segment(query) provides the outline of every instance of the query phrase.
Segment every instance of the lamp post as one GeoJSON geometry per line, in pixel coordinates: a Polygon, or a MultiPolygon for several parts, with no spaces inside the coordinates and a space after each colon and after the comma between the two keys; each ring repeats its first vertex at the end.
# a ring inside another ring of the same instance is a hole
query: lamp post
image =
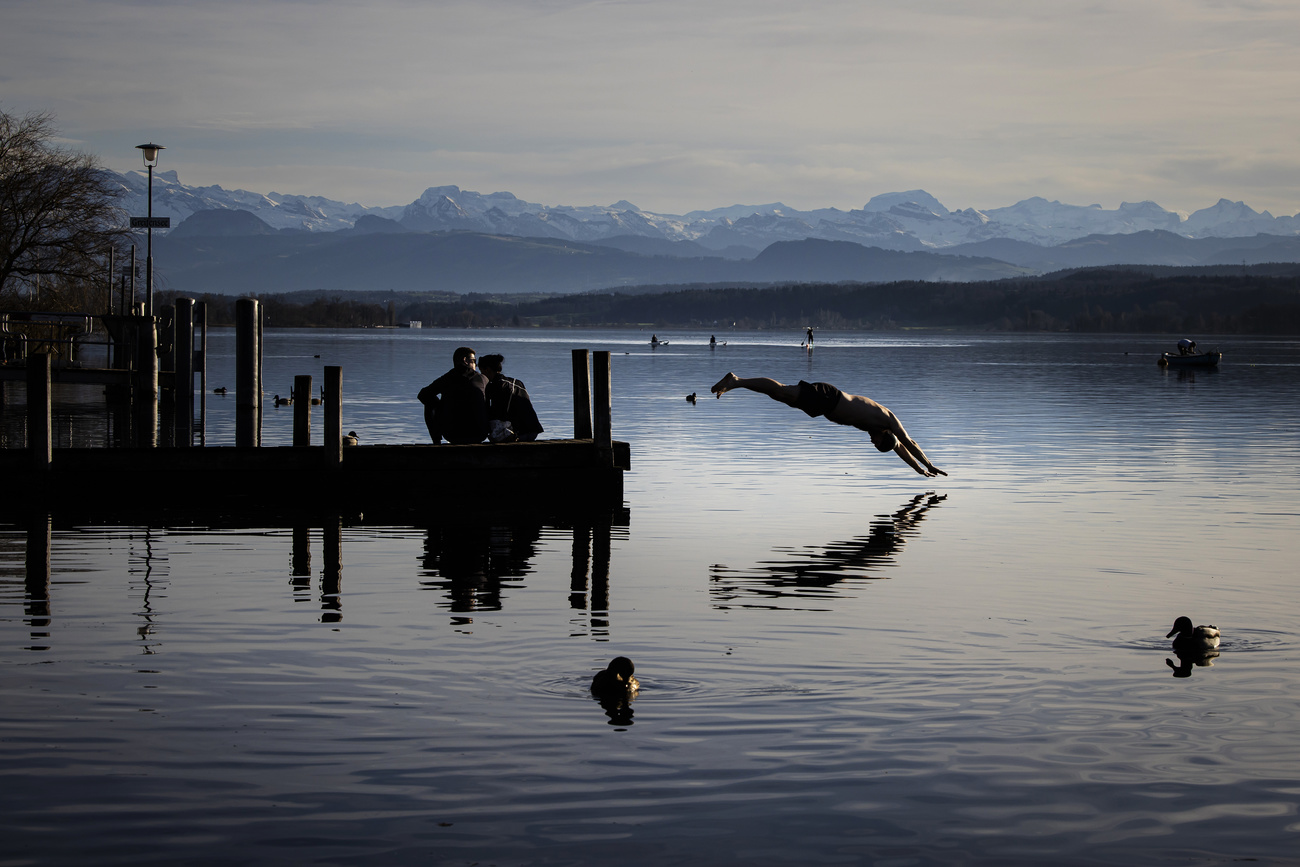
{"type": "Polygon", "coordinates": [[[152,232],[153,228],[152,207],[152,179],[153,167],[157,164],[160,150],[165,149],[163,146],[152,143],[148,143],[135,146],[142,151],[144,164],[148,169],[148,183],[147,206],[148,210],[147,225],[146,284],[146,305],[145,314],[148,318],[153,316],[152,267],[152,232]]]}

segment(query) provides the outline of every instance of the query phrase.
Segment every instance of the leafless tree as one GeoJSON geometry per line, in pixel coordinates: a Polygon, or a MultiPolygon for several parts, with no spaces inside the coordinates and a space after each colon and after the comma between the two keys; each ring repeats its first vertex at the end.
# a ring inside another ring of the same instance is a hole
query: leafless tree
{"type": "Polygon", "coordinates": [[[19,117],[0,111],[0,307],[52,310],[91,309],[95,298],[104,298],[109,250],[127,238],[126,219],[116,200],[120,191],[94,157],[55,145],[57,134],[51,114],[31,113],[19,117]]]}

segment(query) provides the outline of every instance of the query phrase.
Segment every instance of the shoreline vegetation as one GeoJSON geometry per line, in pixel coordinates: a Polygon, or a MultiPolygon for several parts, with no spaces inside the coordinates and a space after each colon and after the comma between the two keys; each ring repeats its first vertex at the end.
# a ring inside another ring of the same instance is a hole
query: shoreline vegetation
{"type": "MultiPolygon", "coordinates": [[[[1254,334],[1300,334],[1300,279],[1294,265],[1245,269],[1101,268],[1059,272],[1039,277],[971,283],[899,282],[881,284],[813,283],[775,285],[707,284],[621,288],[617,291],[556,295],[351,292],[260,294],[268,327],[393,327],[419,320],[424,328],[577,327],[711,328],[754,331],[817,328],[851,331],[938,329],[1027,332],[1254,334]]],[[[195,295],[207,303],[209,325],[233,325],[235,295],[195,295]]],[[[163,292],[164,302],[183,292],[163,292]]]]}

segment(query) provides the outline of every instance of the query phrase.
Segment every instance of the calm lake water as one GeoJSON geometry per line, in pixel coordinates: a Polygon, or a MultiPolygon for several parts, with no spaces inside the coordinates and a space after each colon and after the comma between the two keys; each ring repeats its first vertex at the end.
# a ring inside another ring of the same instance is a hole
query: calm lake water
{"type": "MultiPolygon", "coordinates": [[[[1172,337],[821,334],[811,355],[790,335],[702,333],[674,333],[652,351],[647,331],[287,331],[267,330],[266,391],[287,394],[294,375],[344,367],[344,425],[367,443],[427,442],[415,391],[448,368],[457,344],[506,355],[506,372],[526,381],[549,437],[571,435],[570,348],[612,350],[615,437],[632,443],[625,527],[486,524],[471,516],[424,527],[313,527],[56,526],[48,589],[25,580],[26,526],[0,526],[0,866],[70,864],[556,865],[561,864],[1134,864],[1300,863],[1300,472],[1300,340],[1225,338],[1222,369],[1188,374],[1156,368],[1172,337]],[[727,373],[828,381],[887,404],[949,478],[925,479],[854,432],[742,391],[714,401],[707,388],[727,373]],[[587,693],[591,675],[616,654],[634,658],[643,689],[630,707],[605,709],[587,693]],[[1179,670],[1165,634],[1179,614],[1223,630],[1219,657],[1179,670]]],[[[234,443],[233,332],[211,337],[209,387],[231,386],[229,397],[208,396],[207,443],[234,443]]],[[[68,395],[61,436],[107,437],[94,395],[68,395]]],[[[267,409],[264,443],[289,443],[292,411],[267,409]]],[[[432,488],[429,498],[454,503],[457,491],[432,488]]],[[[105,496],[90,480],[73,497],[105,496]]]]}

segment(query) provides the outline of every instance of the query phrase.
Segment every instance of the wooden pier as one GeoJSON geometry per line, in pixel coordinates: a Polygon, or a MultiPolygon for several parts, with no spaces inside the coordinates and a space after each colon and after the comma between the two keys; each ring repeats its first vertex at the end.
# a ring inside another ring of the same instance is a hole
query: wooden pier
{"type": "MultiPolygon", "coordinates": [[[[437,513],[470,507],[500,513],[607,513],[622,506],[624,472],[630,469],[630,445],[612,439],[610,352],[573,349],[574,439],[519,443],[460,445],[345,445],[342,428],[342,369],[325,368],[322,446],[310,446],[311,376],[297,377],[293,446],[260,446],[261,382],[260,311],[245,306],[246,319],[237,326],[237,439],[235,446],[192,446],[178,435],[178,447],[158,448],[152,435],[142,445],[114,448],[51,448],[51,384],[60,381],[45,353],[30,355],[26,363],[27,447],[0,449],[0,476],[6,480],[0,515],[27,511],[33,508],[68,514],[92,510],[126,520],[129,513],[228,514],[250,511],[288,515],[304,511],[335,515],[437,513]]],[[[193,377],[202,360],[191,366],[177,365],[172,375],[178,413],[192,419],[193,377]]]]}

